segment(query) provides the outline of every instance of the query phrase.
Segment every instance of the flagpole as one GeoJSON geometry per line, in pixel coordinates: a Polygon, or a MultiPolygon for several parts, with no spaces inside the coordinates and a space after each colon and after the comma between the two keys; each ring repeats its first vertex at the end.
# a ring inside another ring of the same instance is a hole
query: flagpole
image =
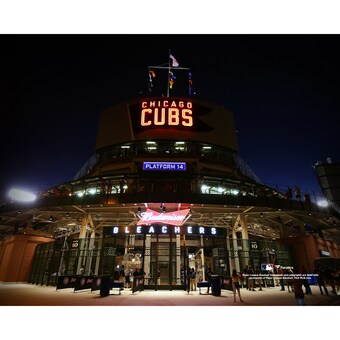
{"type": "Polygon", "coordinates": [[[169,97],[169,92],[170,76],[170,63],[171,59],[170,58],[171,51],[169,48],[169,59],[168,70],[168,74],[167,89],[167,97],[169,97]]]}

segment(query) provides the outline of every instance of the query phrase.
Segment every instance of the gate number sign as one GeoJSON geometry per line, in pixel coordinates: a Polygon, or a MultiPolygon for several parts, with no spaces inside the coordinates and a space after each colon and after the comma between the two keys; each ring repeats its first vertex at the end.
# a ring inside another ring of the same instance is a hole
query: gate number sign
{"type": "Polygon", "coordinates": [[[184,162],[143,162],[143,170],[155,170],[178,171],[186,171],[186,163],[184,162]]]}

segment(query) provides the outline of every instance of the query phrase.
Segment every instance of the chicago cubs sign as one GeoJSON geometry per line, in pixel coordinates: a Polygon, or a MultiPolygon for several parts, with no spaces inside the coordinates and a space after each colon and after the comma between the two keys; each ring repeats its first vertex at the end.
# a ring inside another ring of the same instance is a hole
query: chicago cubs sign
{"type": "Polygon", "coordinates": [[[192,108],[193,106],[191,101],[175,100],[150,100],[148,101],[143,101],[141,104],[141,118],[140,122],[141,126],[177,126],[192,127],[193,123],[192,108]]]}

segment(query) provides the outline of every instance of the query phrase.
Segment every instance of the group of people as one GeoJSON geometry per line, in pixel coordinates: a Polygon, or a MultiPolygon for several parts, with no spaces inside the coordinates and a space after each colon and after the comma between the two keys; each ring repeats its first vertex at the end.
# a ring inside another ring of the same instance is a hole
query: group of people
{"type": "MultiPolygon", "coordinates": [[[[195,268],[190,268],[188,271],[188,279],[189,283],[188,287],[190,291],[196,291],[197,284],[197,280],[202,281],[203,279],[202,272],[198,270],[198,272],[195,271],[195,268]]],[[[209,283],[211,283],[211,278],[213,274],[213,273],[210,267],[207,267],[205,271],[205,280],[209,283]]],[[[210,286],[208,286],[207,291],[208,294],[210,290],[210,286]]]]}
{"type": "Polygon", "coordinates": [[[240,278],[242,286],[246,286],[246,289],[252,291],[256,291],[255,287],[256,283],[259,287],[259,290],[262,291],[262,286],[265,286],[263,279],[260,275],[261,273],[260,269],[256,266],[254,270],[250,265],[245,266],[245,267],[240,275],[240,278]]]}
{"type": "Polygon", "coordinates": [[[114,280],[119,280],[117,281],[125,282],[124,287],[127,288],[131,288],[132,290],[133,283],[133,279],[138,276],[142,276],[145,275],[145,274],[142,269],[136,267],[133,271],[131,268],[125,268],[124,264],[121,267],[117,266],[115,271],[114,272],[114,280]]]}

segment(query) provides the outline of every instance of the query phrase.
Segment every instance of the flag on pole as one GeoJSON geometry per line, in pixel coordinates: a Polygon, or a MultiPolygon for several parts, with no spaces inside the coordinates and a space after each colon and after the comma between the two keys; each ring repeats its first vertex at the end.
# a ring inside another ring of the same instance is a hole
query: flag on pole
{"type": "Polygon", "coordinates": [[[174,84],[174,79],[176,79],[176,77],[173,73],[173,72],[170,71],[169,74],[169,85],[171,90],[174,84]]]}
{"type": "Polygon", "coordinates": [[[172,67],[178,67],[179,65],[179,64],[173,55],[172,56],[171,52],[169,56],[172,61],[172,67]]]}
{"type": "Polygon", "coordinates": [[[189,90],[189,96],[192,96],[193,92],[192,83],[192,76],[191,72],[188,72],[188,76],[189,90]]]}

